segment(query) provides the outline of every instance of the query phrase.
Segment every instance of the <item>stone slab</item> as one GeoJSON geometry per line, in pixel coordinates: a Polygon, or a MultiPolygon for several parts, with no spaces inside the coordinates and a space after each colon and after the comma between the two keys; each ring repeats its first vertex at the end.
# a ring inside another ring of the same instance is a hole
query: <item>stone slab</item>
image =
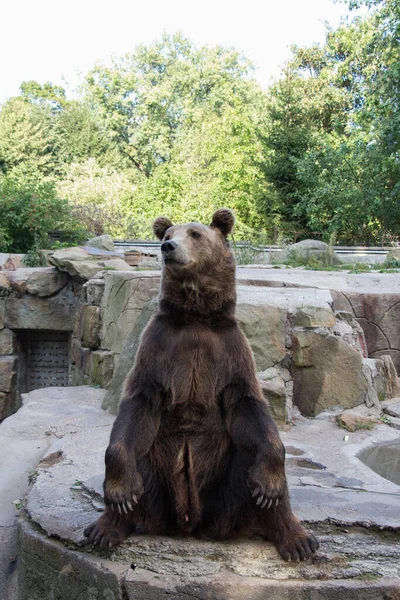
{"type": "Polygon", "coordinates": [[[76,313],[79,301],[77,297],[74,293],[72,284],[69,284],[57,294],[48,298],[43,298],[26,294],[20,298],[14,297],[7,298],[5,302],[5,326],[11,329],[35,329],[65,331],[72,331],[76,318],[76,313]]]}

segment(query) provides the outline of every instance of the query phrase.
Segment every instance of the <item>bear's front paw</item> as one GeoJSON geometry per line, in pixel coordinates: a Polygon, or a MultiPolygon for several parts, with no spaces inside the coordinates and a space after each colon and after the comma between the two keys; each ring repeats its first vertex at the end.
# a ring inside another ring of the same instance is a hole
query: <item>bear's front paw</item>
{"type": "Polygon", "coordinates": [[[284,474],[276,473],[268,473],[263,469],[260,473],[260,469],[250,471],[249,477],[247,482],[250,492],[256,503],[261,509],[266,508],[268,509],[277,507],[285,489],[285,479],[284,474]]]}
{"type": "Polygon", "coordinates": [[[128,511],[134,511],[134,505],[138,503],[144,491],[141,475],[136,474],[135,478],[129,480],[116,482],[112,480],[105,482],[105,492],[104,494],[105,504],[109,506],[114,511],[118,510],[120,514],[128,514],[128,511]]]}

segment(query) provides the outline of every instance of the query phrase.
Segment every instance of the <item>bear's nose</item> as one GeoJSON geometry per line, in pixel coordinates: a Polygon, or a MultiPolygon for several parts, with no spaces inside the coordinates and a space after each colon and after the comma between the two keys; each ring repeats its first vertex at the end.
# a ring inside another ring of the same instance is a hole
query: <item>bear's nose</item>
{"type": "Polygon", "coordinates": [[[168,254],[172,252],[176,249],[177,245],[177,243],[173,241],[169,240],[170,241],[166,241],[161,244],[161,250],[163,254],[168,254]]]}

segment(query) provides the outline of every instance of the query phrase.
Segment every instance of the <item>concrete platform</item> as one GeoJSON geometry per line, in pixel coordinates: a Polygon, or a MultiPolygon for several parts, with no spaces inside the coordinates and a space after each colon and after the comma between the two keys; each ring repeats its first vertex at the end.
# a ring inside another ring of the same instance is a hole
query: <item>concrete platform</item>
{"type": "Polygon", "coordinates": [[[305,269],[301,267],[297,268],[283,267],[278,268],[268,265],[254,265],[250,266],[237,267],[236,277],[239,285],[255,285],[267,287],[283,287],[304,288],[311,287],[344,292],[349,291],[363,293],[382,293],[387,294],[400,292],[400,275],[396,273],[386,273],[372,272],[356,274],[345,271],[314,271],[305,269]]]}
{"type": "Polygon", "coordinates": [[[359,431],[349,434],[332,422],[328,413],[317,419],[301,419],[288,431],[281,434],[287,450],[287,470],[294,511],[318,537],[321,547],[314,559],[301,564],[283,563],[273,546],[257,539],[220,543],[190,538],[165,538],[140,535],[130,537],[121,547],[106,552],[82,544],[84,527],[97,517],[102,509],[101,485],[103,477],[105,451],[113,418],[100,409],[102,391],[89,388],[63,388],[59,395],[50,388],[40,393],[44,397],[41,409],[38,391],[27,395],[24,407],[0,427],[23,440],[34,432],[49,439],[43,456],[31,477],[31,484],[20,519],[19,564],[19,600],[164,599],[262,600],[378,599],[395,600],[400,598],[400,487],[376,474],[358,460],[357,454],[371,445],[400,440],[400,432],[381,424],[372,431],[359,431]],[[88,390],[99,395],[90,401],[88,390]],[[53,425],[51,436],[46,422],[53,425]]]}

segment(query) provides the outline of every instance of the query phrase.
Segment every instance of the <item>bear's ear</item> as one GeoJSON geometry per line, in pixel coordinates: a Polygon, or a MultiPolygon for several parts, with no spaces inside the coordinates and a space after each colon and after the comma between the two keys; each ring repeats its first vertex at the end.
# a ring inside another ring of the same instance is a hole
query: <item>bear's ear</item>
{"type": "Polygon", "coordinates": [[[216,211],[212,217],[212,221],[210,225],[212,227],[218,228],[222,232],[225,237],[232,231],[234,225],[235,219],[233,212],[229,209],[222,208],[216,211]]]}
{"type": "Polygon", "coordinates": [[[165,217],[159,217],[154,221],[153,226],[153,231],[157,238],[161,241],[163,238],[165,234],[166,230],[173,226],[173,224],[169,218],[165,217]]]}

